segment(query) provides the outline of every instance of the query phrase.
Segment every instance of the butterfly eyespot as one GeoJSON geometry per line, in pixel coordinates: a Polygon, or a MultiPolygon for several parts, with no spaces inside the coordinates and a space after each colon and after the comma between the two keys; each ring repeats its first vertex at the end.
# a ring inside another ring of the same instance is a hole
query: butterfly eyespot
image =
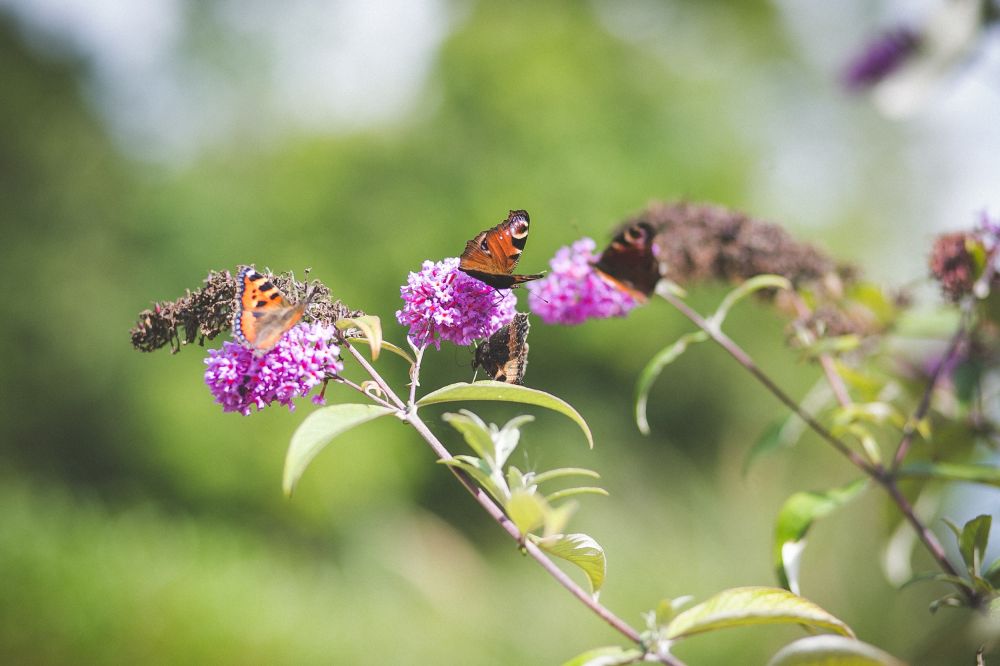
{"type": "Polygon", "coordinates": [[[459,270],[496,289],[508,289],[523,283],[543,277],[542,273],[527,275],[515,275],[514,269],[527,240],[528,230],[528,214],[522,210],[512,210],[506,219],[498,225],[481,233],[466,243],[466,248],[460,257],[459,270]]]}

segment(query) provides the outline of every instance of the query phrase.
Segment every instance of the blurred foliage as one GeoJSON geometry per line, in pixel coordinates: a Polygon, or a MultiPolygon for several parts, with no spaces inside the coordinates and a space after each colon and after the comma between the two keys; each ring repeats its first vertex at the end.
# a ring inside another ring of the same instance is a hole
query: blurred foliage
{"type": "MultiPolygon", "coordinates": [[[[277,141],[232,140],[179,167],[135,162],[119,153],[81,91],[87,63],[33,50],[9,18],[0,20],[0,192],[6,229],[0,259],[22,296],[5,312],[0,362],[0,661],[15,663],[250,663],[444,663],[553,663],[619,638],[519,555],[412,433],[393,421],[370,423],[318,458],[289,502],[280,491],[287,439],[312,405],[291,414],[277,408],[246,418],[220,412],[201,381],[203,351],[141,355],[128,347],[128,331],[138,310],[197,286],[207,271],[249,263],[298,272],[307,267],[349,305],[382,317],[388,340],[403,342],[394,321],[399,285],[424,259],[456,256],[470,236],[521,206],[532,214],[532,240],[520,267],[541,270],[556,248],[586,234],[603,241],[615,222],[653,198],[711,200],[741,207],[763,158],[725,106],[741,89],[739,72],[708,74],[687,62],[667,62],[610,34],[591,5],[570,3],[469,4],[439,54],[428,91],[411,118],[394,126],[347,135],[297,135],[277,141]]],[[[578,408],[595,432],[596,450],[585,454],[574,425],[559,415],[538,413],[512,462],[524,470],[577,465],[599,470],[610,498],[585,498],[576,522],[608,552],[608,576],[601,600],[631,622],[665,595],[707,597],[724,587],[773,584],[770,556],[773,517],[791,491],[835,486],[852,478],[843,461],[808,440],[792,456],[772,456],[742,477],[742,457],[763,429],[784,412],[719,350],[705,345],[672,365],[650,395],[651,437],[636,434],[629,402],[636,376],[653,353],[688,329],[667,308],[650,306],[621,321],[593,322],[573,330],[533,326],[527,384],[551,392],[578,408]]],[[[849,623],[863,639],[915,663],[943,663],[970,650],[957,615],[925,613],[931,590],[892,591],[873,568],[880,539],[893,526],[867,496],[816,528],[801,580],[803,593],[849,623]]],[[[706,61],[723,42],[726,60],[748,69],[791,57],[769,3],[691,3],[683,9],[720,40],[703,46],[706,61]]],[[[750,306],[734,311],[726,327],[794,394],[804,394],[817,375],[782,347],[783,323],[768,311],[750,306]]],[[[760,663],[798,633],[778,628],[690,641],[680,656],[694,663],[760,663]]],[[[471,351],[447,346],[425,360],[424,390],[470,379],[471,351]]],[[[406,381],[402,361],[385,354],[379,365],[398,386],[406,381]]],[[[192,57],[214,42],[191,14],[192,57]]],[[[484,418],[500,424],[519,411],[500,405],[482,408],[484,418]]],[[[692,301],[707,312],[724,292],[705,288],[692,301]]],[[[459,449],[460,439],[445,423],[428,419],[444,441],[459,449]]]]}

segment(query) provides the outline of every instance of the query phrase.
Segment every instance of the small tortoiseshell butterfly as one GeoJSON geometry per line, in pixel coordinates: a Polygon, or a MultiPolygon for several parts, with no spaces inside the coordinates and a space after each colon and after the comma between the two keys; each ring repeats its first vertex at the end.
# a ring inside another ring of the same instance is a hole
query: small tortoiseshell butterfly
{"type": "Polygon", "coordinates": [[[645,222],[636,222],[626,227],[617,233],[594,265],[600,276],[607,282],[630,295],[641,303],[646,301],[660,279],[659,263],[654,255],[653,248],[655,232],[652,226],[645,222]]]}
{"type": "Polygon", "coordinates": [[[511,322],[497,331],[476,348],[472,368],[481,367],[491,379],[514,384],[522,384],[527,365],[528,345],[526,341],[530,324],[526,313],[517,313],[511,322]]]}
{"type": "Polygon", "coordinates": [[[541,278],[545,274],[517,275],[512,273],[526,244],[530,224],[528,213],[523,210],[511,210],[507,218],[497,226],[480,233],[466,244],[466,248],[461,255],[459,269],[469,275],[496,289],[505,289],[514,287],[519,284],[541,278]]]}
{"type": "Polygon", "coordinates": [[[289,304],[283,294],[268,278],[250,267],[243,267],[238,276],[237,300],[240,306],[234,309],[232,331],[237,340],[244,345],[264,352],[274,347],[284,334],[301,319],[311,298],[310,293],[302,303],[293,305],[289,304]]]}

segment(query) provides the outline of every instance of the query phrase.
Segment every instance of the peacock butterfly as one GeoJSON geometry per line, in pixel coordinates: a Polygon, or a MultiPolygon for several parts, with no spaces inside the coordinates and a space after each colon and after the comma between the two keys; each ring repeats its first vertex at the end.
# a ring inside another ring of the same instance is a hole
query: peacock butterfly
{"type": "Polygon", "coordinates": [[[497,226],[482,232],[467,242],[466,247],[460,258],[459,269],[465,273],[496,289],[506,289],[543,277],[544,273],[525,275],[512,274],[514,269],[526,244],[530,223],[528,213],[523,210],[511,210],[507,218],[497,226]]]}
{"type": "Polygon", "coordinates": [[[636,222],[627,226],[617,233],[595,263],[594,267],[605,281],[627,293],[640,302],[645,302],[653,291],[660,278],[659,262],[655,256],[653,248],[655,232],[652,226],[645,222],[636,222]]]}

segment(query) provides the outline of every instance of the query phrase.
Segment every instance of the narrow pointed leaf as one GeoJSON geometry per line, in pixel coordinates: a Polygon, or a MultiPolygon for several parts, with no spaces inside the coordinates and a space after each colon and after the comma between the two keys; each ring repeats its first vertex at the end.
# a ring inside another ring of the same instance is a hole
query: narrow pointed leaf
{"type": "Polygon", "coordinates": [[[767,666],[904,666],[904,662],[876,647],[858,640],[834,635],[818,635],[800,639],[784,647],[769,661],[767,666]]]}
{"type": "Polygon", "coordinates": [[[992,517],[988,514],[982,514],[964,524],[959,540],[959,549],[970,575],[976,576],[980,574],[983,559],[988,541],[992,517]]]}
{"type": "Polygon", "coordinates": [[[575,422],[585,434],[589,446],[593,449],[593,437],[587,424],[579,413],[566,402],[550,394],[524,386],[488,380],[471,383],[455,383],[429,393],[416,402],[418,406],[468,400],[501,401],[533,405],[543,407],[561,413],[575,422]]]}
{"type": "Polygon", "coordinates": [[[294,487],[309,464],[321,450],[337,436],[357,426],[385,415],[393,413],[394,409],[376,405],[354,404],[338,404],[319,409],[311,413],[299,426],[292,437],[286,457],[283,478],[283,488],[286,495],[291,495],[294,487]]]}
{"type": "Polygon", "coordinates": [[[640,650],[634,648],[626,649],[619,646],[609,646],[589,650],[563,663],[562,666],[624,666],[628,664],[638,663],[642,660],[643,654],[640,650]]]}
{"type": "Polygon", "coordinates": [[[814,522],[828,515],[854,498],[866,487],[866,479],[859,479],[849,484],[824,492],[797,492],[787,499],[781,509],[776,520],[773,550],[773,560],[777,576],[781,585],[790,589],[797,589],[797,575],[791,575],[786,559],[790,552],[796,552],[788,546],[803,540],[814,522]]]}
{"type": "Polygon", "coordinates": [[[462,409],[459,413],[444,413],[441,418],[462,434],[467,443],[480,458],[494,460],[494,444],[488,427],[474,414],[462,409]]]}
{"type": "Polygon", "coordinates": [[[585,534],[559,534],[536,540],[537,545],[548,553],[572,563],[581,568],[587,576],[593,592],[598,592],[603,584],[606,573],[606,558],[602,547],[592,538],[585,534]]]}
{"type": "Polygon", "coordinates": [[[704,632],[733,627],[766,624],[802,624],[852,637],[854,632],[843,622],[814,603],[780,588],[760,587],[745,587],[726,590],[704,602],[679,614],[667,627],[667,638],[674,640],[704,632]]]}
{"type": "Polygon", "coordinates": [[[636,388],[635,407],[635,417],[638,428],[642,434],[648,435],[650,431],[647,416],[647,405],[649,393],[653,385],[665,367],[673,362],[683,354],[690,345],[709,340],[708,334],[702,330],[682,335],[677,341],[655,354],[640,373],[636,388]]]}
{"type": "Polygon", "coordinates": [[[534,478],[534,482],[539,485],[545,482],[556,478],[560,478],[570,476],[584,476],[596,479],[600,478],[600,474],[595,471],[584,468],[557,468],[536,474],[534,478]]]}
{"type": "Polygon", "coordinates": [[[500,504],[504,504],[508,499],[505,488],[499,487],[491,475],[493,470],[484,460],[470,456],[456,456],[449,460],[441,460],[440,463],[463,470],[468,474],[487,492],[500,504]]]}
{"type": "MultiPolygon", "coordinates": [[[[392,343],[383,340],[381,343],[381,348],[392,352],[405,360],[412,365],[414,364],[414,359],[403,349],[392,343]]],[[[370,341],[366,338],[360,337],[348,337],[346,342],[353,343],[357,342],[370,345],[370,341]]]]}
{"type": "Polygon", "coordinates": [[[902,466],[898,472],[899,477],[926,478],[954,481],[965,481],[1000,487],[1000,468],[996,467],[983,465],[948,463],[914,463],[902,466]]]}
{"type": "Polygon", "coordinates": [[[572,496],[584,494],[589,494],[605,496],[609,496],[608,491],[600,487],[584,486],[568,488],[557,491],[545,496],[546,501],[552,503],[572,496]]]}
{"type": "Polygon", "coordinates": [[[346,330],[350,328],[357,328],[362,334],[367,341],[370,347],[372,360],[377,360],[383,344],[381,323],[379,317],[374,315],[363,315],[363,316],[352,318],[345,318],[337,320],[336,327],[341,330],[346,330]]]}
{"type": "Polygon", "coordinates": [[[1000,588],[1000,558],[991,563],[982,574],[985,579],[995,588],[1000,588]]]}
{"type": "Polygon", "coordinates": [[[521,433],[520,429],[523,425],[533,421],[534,417],[531,415],[521,415],[510,420],[497,432],[493,433],[495,459],[498,467],[502,467],[518,445],[521,433]]]}

